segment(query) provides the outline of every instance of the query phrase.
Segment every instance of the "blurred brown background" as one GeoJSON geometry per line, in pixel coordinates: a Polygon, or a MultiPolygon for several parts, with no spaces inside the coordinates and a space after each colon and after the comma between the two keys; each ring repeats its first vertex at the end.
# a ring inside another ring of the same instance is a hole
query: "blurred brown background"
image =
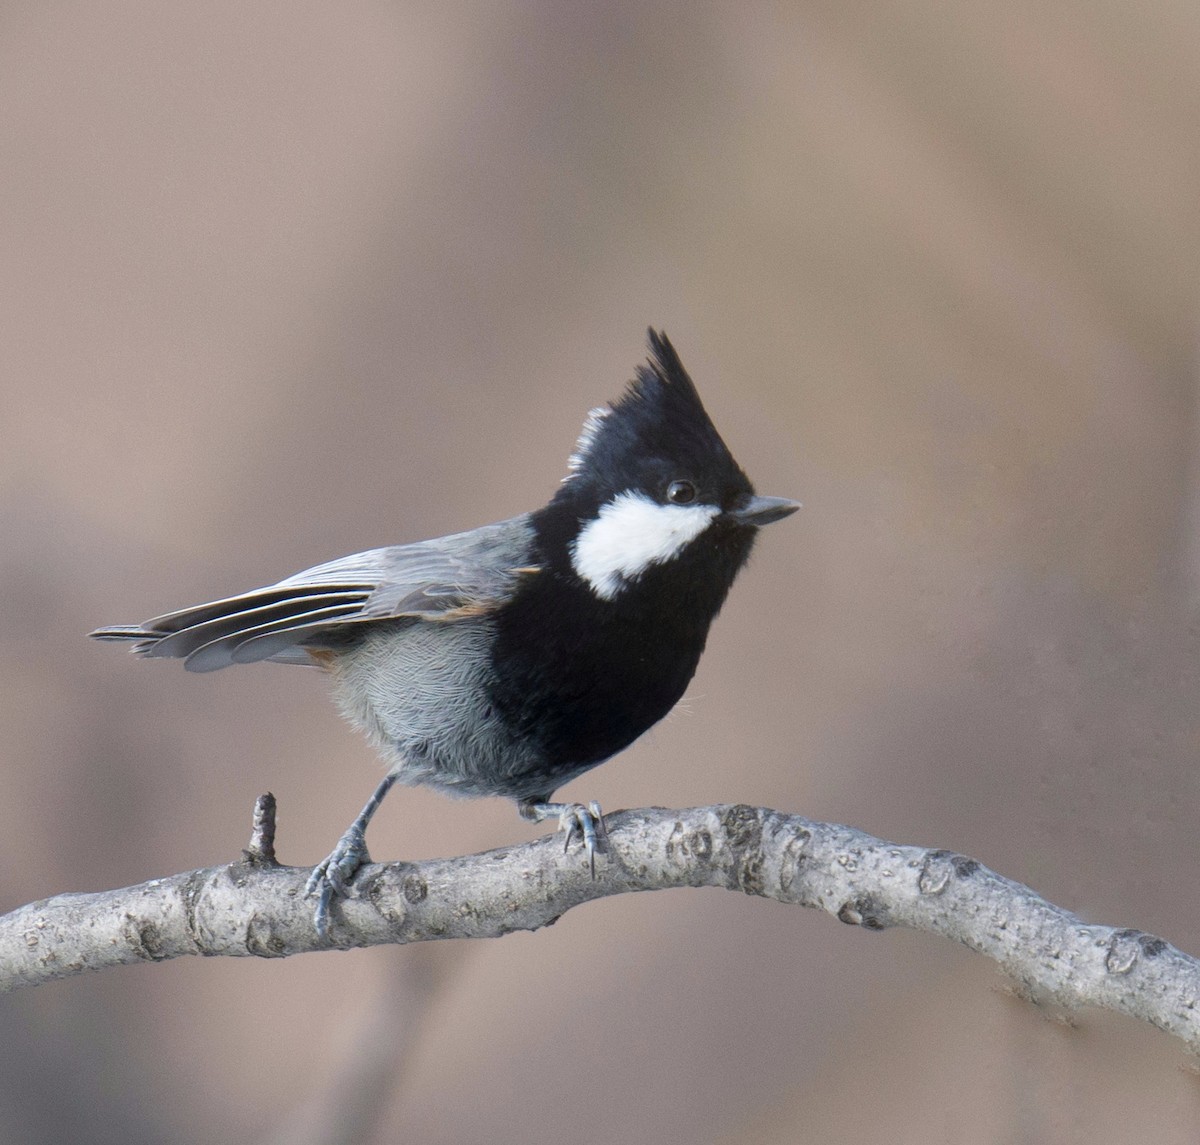
{"type": "MultiPolygon", "coordinates": [[[[564,791],[610,807],[749,801],[851,823],[888,838],[961,849],[1092,919],[1145,928],[1200,953],[1195,606],[1200,596],[1200,449],[1196,368],[1200,203],[1200,14],[1193,3],[1043,0],[877,3],[146,3],[9,4],[0,18],[0,910],[59,891],[109,888],[238,856],[257,792],[279,795],[281,858],[311,864],[327,852],[380,774],[368,746],[341,724],[318,673],[267,665],[196,678],[85,640],[87,630],[252,587],[344,552],[466,528],[539,505],[555,487],[585,410],[620,393],[653,322],[672,335],[724,434],[763,492],[800,497],[806,509],[768,534],[730,600],[684,708],[632,750],[564,791]]],[[[16,1142],[407,1141],[427,1143],[657,1143],[1195,1141],[1200,1134],[1200,1081],[1165,1034],[1087,1012],[1070,1026],[1017,1000],[982,960],[925,935],[863,933],[816,914],[712,891],[614,899],[572,912],[550,931],[500,941],[265,961],[187,960],[66,981],[0,1001],[0,1140],[16,1142]]],[[[482,850],[529,834],[508,804],[399,791],[371,829],[377,858],[482,850]]]]}

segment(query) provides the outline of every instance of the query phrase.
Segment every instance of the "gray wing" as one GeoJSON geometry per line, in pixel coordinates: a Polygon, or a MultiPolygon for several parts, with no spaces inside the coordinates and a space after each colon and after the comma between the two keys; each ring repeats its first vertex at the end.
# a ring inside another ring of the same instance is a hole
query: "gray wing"
{"type": "Polygon", "coordinates": [[[182,657],[189,671],[210,671],[233,664],[263,661],[313,664],[308,650],[337,645],[352,625],[391,618],[446,622],[486,613],[509,597],[519,577],[538,571],[530,565],[533,531],[527,515],[438,539],[357,553],[310,568],[280,582],[247,593],[163,615],[136,625],[101,628],[89,635],[100,640],[133,641],[133,652],[144,657],[182,657]]]}

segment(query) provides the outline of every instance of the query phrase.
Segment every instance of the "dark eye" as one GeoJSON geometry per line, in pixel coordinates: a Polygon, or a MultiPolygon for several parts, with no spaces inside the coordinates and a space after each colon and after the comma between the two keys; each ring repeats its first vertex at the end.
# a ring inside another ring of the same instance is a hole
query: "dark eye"
{"type": "Polygon", "coordinates": [[[691,482],[684,480],[676,480],[669,484],[666,491],[666,498],[668,502],[675,504],[688,504],[695,500],[697,493],[696,487],[691,482]]]}

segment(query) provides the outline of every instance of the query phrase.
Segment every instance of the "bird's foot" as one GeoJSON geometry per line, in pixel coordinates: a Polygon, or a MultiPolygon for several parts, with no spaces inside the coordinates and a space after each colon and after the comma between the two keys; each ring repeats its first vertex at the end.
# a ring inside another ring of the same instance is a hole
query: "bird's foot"
{"type": "Polygon", "coordinates": [[[330,907],[334,897],[347,898],[351,892],[351,880],[362,865],[370,861],[363,830],[355,824],[343,834],[331,854],[315,866],[307,882],[305,890],[306,897],[317,896],[318,900],[314,915],[314,921],[319,935],[325,939],[330,934],[330,907]]]}
{"type": "Polygon", "coordinates": [[[593,800],[587,804],[576,803],[530,802],[519,803],[520,814],[536,822],[557,816],[559,823],[559,829],[565,832],[564,853],[570,848],[571,844],[577,837],[581,839],[588,858],[592,878],[595,879],[595,859],[597,851],[607,845],[608,835],[600,805],[593,800]]]}

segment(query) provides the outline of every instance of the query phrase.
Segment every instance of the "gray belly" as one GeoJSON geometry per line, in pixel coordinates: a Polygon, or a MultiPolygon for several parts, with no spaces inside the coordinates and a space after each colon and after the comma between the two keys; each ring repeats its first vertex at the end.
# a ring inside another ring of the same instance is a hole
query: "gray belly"
{"type": "Polygon", "coordinates": [[[369,626],[360,644],[339,653],[332,667],[337,701],[346,718],[364,730],[402,784],[423,784],[461,795],[501,795],[517,798],[546,791],[538,785],[542,762],[535,745],[514,738],[491,708],[483,687],[483,672],[488,662],[490,621],[484,618],[451,622],[408,621],[380,622],[369,626]]]}

